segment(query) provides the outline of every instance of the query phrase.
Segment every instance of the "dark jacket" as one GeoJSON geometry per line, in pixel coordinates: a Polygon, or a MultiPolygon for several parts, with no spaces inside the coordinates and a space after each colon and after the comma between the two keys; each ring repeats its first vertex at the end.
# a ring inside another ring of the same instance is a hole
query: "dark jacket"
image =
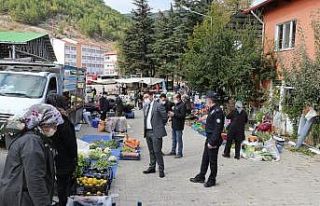
{"type": "Polygon", "coordinates": [[[174,103],[168,100],[167,99],[164,105],[167,113],[170,111],[172,111],[172,107],[174,107],[174,103]]]}
{"type": "Polygon", "coordinates": [[[100,110],[104,112],[108,112],[110,108],[109,107],[109,102],[107,98],[103,96],[99,99],[99,102],[100,110]]]}
{"type": "Polygon", "coordinates": [[[173,109],[174,116],[172,118],[172,129],[177,130],[182,130],[184,129],[186,113],[186,108],[185,103],[181,102],[174,106],[174,111],[173,109]]]}
{"type": "Polygon", "coordinates": [[[222,109],[218,106],[220,105],[216,105],[210,109],[206,120],[206,125],[205,130],[207,134],[207,139],[211,146],[219,146],[221,145],[223,141],[221,135],[222,131],[223,133],[224,123],[224,117],[225,119],[222,109]]]}
{"type": "Polygon", "coordinates": [[[237,138],[240,140],[244,140],[245,138],[245,126],[248,121],[248,116],[246,112],[244,110],[240,113],[236,110],[229,113],[226,118],[231,120],[231,122],[229,126],[228,127],[228,137],[233,138],[237,138]]]}
{"type": "Polygon", "coordinates": [[[117,99],[116,97],[116,102],[114,103],[116,103],[113,109],[115,110],[116,114],[116,116],[123,116],[124,108],[123,102],[122,101],[120,97],[118,97],[117,99]]]}
{"type": "Polygon", "coordinates": [[[57,151],[57,155],[55,158],[56,167],[57,173],[58,175],[71,174],[75,171],[77,163],[77,141],[74,126],[70,121],[65,115],[62,115],[65,122],[61,125],[59,125],[56,133],[53,138],[53,145],[57,151]]]}
{"type": "MultiPolygon", "coordinates": [[[[165,136],[167,136],[165,125],[167,122],[168,117],[164,106],[160,103],[156,101],[154,101],[153,107],[151,112],[151,122],[153,133],[156,138],[161,138],[165,136]]],[[[149,109],[149,105],[143,108],[144,114],[144,132],[145,130],[144,136],[146,136],[147,117],[149,109]]]]}
{"type": "Polygon", "coordinates": [[[54,173],[53,155],[48,145],[44,143],[43,139],[30,130],[23,135],[14,139],[9,146],[8,150],[8,154],[0,183],[0,206],[46,206],[51,205],[51,201],[53,193],[54,173]]]}

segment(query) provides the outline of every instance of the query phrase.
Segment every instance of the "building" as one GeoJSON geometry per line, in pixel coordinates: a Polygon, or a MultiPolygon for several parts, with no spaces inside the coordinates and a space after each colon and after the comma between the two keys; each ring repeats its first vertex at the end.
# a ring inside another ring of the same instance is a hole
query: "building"
{"type": "Polygon", "coordinates": [[[52,38],[51,40],[52,46],[53,44],[54,51],[57,57],[57,63],[67,65],[80,67],[82,65],[79,65],[79,44],[77,41],[70,39],[67,38],[61,39],[52,38]]]}
{"type": "Polygon", "coordinates": [[[52,61],[50,62],[56,61],[56,57],[52,46],[50,42],[49,34],[36,33],[32,32],[18,32],[8,31],[6,32],[0,32],[0,59],[7,58],[13,58],[11,59],[20,58],[32,58],[35,60],[48,61],[52,61]]]}
{"type": "Polygon", "coordinates": [[[118,57],[116,52],[106,52],[104,58],[104,70],[103,75],[110,76],[118,76],[119,72],[118,74],[117,59],[118,57]]]}
{"type": "Polygon", "coordinates": [[[82,41],[77,41],[70,39],[66,38],[60,39],[52,38],[51,40],[55,53],[57,57],[57,63],[66,65],[75,66],[81,68],[86,68],[89,74],[102,74],[104,69],[104,49],[98,45],[89,43],[82,41]]]}
{"type": "Polygon", "coordinates": [[[264,25],[263,39],[264,52],[266,55],[275,54],[277,61],[277,67],[279,68],[283,67],[290,68],[295,53],[300,51],[303,46],[308,54],[311,58],[314,58],[316,52],[315,43],[314,30],[312,25],[314,20],[319,21],[320,1],[316,0],[256,0],[252,7],[245,11],[247,13],[261,13],[264,25]]]}
{"type": "Polygon", "coordinates": [[[105,52],[102,47],[98,46],[99,45],[85,43],[81,43],[81,50],[80,54],[81,58],[81,66],[85,68],[87,68],[87,72],[90,74],[103,74],[104,70],[104,54],[105,52]]]}

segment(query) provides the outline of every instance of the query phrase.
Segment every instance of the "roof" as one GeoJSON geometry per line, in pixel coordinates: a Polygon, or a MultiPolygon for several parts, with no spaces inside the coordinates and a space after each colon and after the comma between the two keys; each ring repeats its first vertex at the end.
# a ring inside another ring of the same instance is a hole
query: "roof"
{"type": "Polygon", "coordinates": [[[67,38],[63,38],[62,40],[68,43],[74,44],[78,44],[79,43],[75,40],[67,38]]]}
{"type": "Polygon", "coordinates": [[[253,11],[261,8],[266,6],[275,1],[276,0],[266,0],[262,1],[262,2],[255,5],[243,11],[245,13],[250,13],[248,12],[253,11]]]}
{"type": "Polygon", "coordinates": [[[9,31],[11,32],[0,32],[0,43],[20,44],[25,44],[30,41],[36,39],[40,38],[47,35],[48,34],[30,32],[13,32],[9,31]]]}

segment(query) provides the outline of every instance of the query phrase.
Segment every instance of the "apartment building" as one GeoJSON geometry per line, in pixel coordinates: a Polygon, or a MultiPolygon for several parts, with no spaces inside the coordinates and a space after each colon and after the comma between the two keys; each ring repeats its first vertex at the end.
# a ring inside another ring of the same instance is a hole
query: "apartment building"
{"type": "Polygon", "coordinates": [[[57,58],[57,63],[66,65],[75,66],[79,66],[78,63],[78,56],[79,52],[77,48],[79,44],[77,41],[70,39],[67,38],[61,39],[52,38],[51,41],[55,54],[57,58]]]}
{"type": "Polygon", "coordinates": [[[103,48],[97,45],[85,43],[81,43],[81,55],[80,53],[81,59],[81,67],[87,68],[87,73],[92,74],[103,74],[104,70],[104,54],[105,52],[103,48]]]}
{"type": "Polygon", "coordinates": [[[118,74],[117,62],[117,59],[118,57],[116,52],[106,52],[104,58],[104,70],[103,74],[107,76],[118,76],[119,72],[118,74]]]}

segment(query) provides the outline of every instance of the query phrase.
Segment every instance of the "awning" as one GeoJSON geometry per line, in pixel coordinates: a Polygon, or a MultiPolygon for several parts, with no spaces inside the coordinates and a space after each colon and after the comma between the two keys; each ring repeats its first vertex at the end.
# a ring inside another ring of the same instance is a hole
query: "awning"
{"type": "Polygon", "coordinates": [[[122,84],[141,83],[143,83],[149,85],[153,85],[162,83],[165,80],[160,78],[144,77],[146,78],[136,78],[120,79],[115,79],[116,82],[122,84]]]}
{"type": "Polygon", "coordinates": [[[118,83],[114,80],[116,79],[108,79],[106,80],[89,80],[92,82],[96,84],[105,85],[115,84],[118,83]]]}

